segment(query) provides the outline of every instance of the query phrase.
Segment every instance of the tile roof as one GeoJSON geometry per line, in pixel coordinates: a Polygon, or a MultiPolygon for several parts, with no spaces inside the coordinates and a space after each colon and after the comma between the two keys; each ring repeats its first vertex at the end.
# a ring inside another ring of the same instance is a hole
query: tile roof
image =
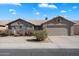
{"type": "MultiPolygon", "coordinates": [[[[48,20],[24,20],[27,21],[35,25],[40,25],[48,20]]],[[[13,21],[10,21],[6,20],[8,21],[0,21],[0,25],[4,25],[4,26],[9,23],[13,21]]]]}
{"type": "MultiPolygon", "coordinates": [[[[32,24],[36,25],[40,25],[47,22],[52,20],[56,18],[63,18],[63,19],[65,18],[61,16],[57,16],[59,17],[56,17],[50,20],[28,20],[24,19],[24,21],[26,21],[32,24]]],[[[7,20],[9,21],[0,21],[0,25],[5,25],[9,23],[14,22],[10,20],[11,21],[7,20]]],[[[77,26],[79,23],[79,21],[74,21],[76,24],[77,26]]],[[[72,23],[74,22],[67,20],[68,21],[72,23]]],[[[15,21],[17,20],[13,20],[15,21]]],[[[22,20],[23,20],[23,19],[22,18],[22,20]]]]}
{"type": "Polygon", "coordinates": [[[48,20],[29,20],[27,21],[35,25],[40,25],[48,20]]]}

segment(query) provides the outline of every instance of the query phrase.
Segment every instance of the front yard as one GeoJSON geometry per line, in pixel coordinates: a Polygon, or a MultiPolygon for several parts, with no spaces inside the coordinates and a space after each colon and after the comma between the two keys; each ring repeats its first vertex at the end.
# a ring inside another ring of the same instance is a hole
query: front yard
{"type": "Polygon", "coordinates": [[[30,42],[26,40],[29,39],[33,39],[36,37],[30,36],[25,36],[15,37],[11,36],[8,36],[4,37],[0,37],[0,49],[27,49],[31,48],[29,49],[38,48],[51,48],[49,49],[54,48],[59,48],[57,49],[67,48],[79,48],[79,36],[48,36],[48,37],[45,41],[37,42],[30,42]]]}

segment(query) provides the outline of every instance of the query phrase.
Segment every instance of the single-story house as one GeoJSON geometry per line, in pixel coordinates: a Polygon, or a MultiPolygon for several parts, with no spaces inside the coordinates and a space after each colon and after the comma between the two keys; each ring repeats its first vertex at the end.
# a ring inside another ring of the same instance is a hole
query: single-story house
{"type": "Polygon", "coordinates": [[[38,20],[33,21],[35,20],[27,21],[22,19],[18,19],[14,21],[10,22],[6,24],[9,30],[10,30],[15,33],[15,31],[19,30],[23,30],[21,31],[25,33],[25,31],[26,31],[30,30],[28,31],[37,30],[44,30],[45,29],[47,31],[48,35],[57,36],[67,36],[74,35],[73,25],[76,23],[73,22],[68,20],[61,16],[59,16],[54,18],[53,18],[49,20],[42,20],[38,21],[38,20]]]}
{"type": "Polygon", "coordinates": [[[8,24],[8,29],[12,30],[13,32],[18,30],[22,30],[25,34],[25,31],[31,30],[29,31],[36,30],[42,30],[46,29],[46,30],[49,36],[50,35],[56,36],[65,35],[73,35],[74,34],[73,29],[73,25],[76,23],[73,23],[73,22],[66,19],[63,17],[59,16],[57,17],[56,17],[50,20],[46,21],[41,21],[43,22],[39,21],[35,21],[37,22],[31,21],[27,21],[20,19],[18,19],[14,21],[8,23],[7,26],[8,24]]]}

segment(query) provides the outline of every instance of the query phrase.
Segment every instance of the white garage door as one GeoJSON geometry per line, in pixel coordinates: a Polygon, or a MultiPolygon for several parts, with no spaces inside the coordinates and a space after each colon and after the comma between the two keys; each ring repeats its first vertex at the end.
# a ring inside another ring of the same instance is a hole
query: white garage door
{"type": "Polygon", "coordinates": [[[48,35],[59,36],[67,36],[68,34],[67,28],[47,28],[47,31],[48,35]]]}

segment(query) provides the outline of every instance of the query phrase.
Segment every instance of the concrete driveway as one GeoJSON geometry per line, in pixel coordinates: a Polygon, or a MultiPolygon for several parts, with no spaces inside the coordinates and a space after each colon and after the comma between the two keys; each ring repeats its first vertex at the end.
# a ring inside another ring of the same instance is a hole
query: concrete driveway
{"type": "Polygon", "coordinates": [[[60,48],[64,48],[69,49],[70,47],[70,49],[74,48],[72,49],[76,48],[74,49],[79,49],[79,36],[51,36],[47,37],[51,40],[52,44],[54,44],[58,47],[60,48]]]}

